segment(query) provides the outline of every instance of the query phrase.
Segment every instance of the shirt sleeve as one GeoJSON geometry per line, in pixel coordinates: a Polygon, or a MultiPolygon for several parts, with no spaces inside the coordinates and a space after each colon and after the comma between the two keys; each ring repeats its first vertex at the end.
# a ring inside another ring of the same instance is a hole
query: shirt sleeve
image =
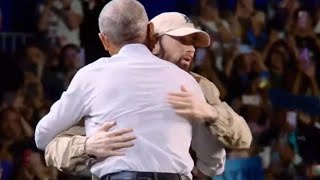
{"type": "Polygon", "coordinates": [[[85,128],[76,126],[71,128],[55,137],[48,145],[45,150],[45,160],[47,165],[55,167],[61,171],[65,171],[77,173],[81,171],[85,171],[87,168],[86,164],[89,162],[90,158],[85,152],[85,143],[87,139],[85,136],[85,128]]]}
{"type": "Polygon", "coordinates": [[[35,134],[35,141],[38,148],[44,150],[48,144],[52,141],[54,137],[63,131],[75,125],[81,118],[87,116],[89,111],[90,95],[90,87],[86,82],[86,77],[84,73],[80,70],[75,76],[71,82],[67,90],[63,93],[61,97],[58,101],[54,103],[49,112],[49,113],[40,120],[36,127],[35,134]]]}

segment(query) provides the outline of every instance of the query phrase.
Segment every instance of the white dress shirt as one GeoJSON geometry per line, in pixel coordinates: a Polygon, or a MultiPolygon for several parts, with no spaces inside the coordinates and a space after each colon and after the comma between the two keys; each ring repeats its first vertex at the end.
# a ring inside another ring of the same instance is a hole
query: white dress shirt
{"type": "Polygon", "coordinates": [[[192,131],[191,123],[185,119],[177,115],[169,104],[166,99],[168,93],[174,91],[180,91],[180,86],[184,85],[194,94],[198,96],[201,100],[205,101],[203,93],[200,87],[194,78],[189,74],[171,63],[158,58],[151,53],[144,45],[138,44],[131,44],[123,47],[118,54],[108,58],[102,58],[91,64],[81,69],[75,76],[66,92],[63,93],[61,98],[52,106],[49,113],[41,119],[36,128],[35,135],[36,144],[38,148],[44,149],[55,136],[68,128],[73,127],[81,118],[86,117],[85,126],[87,136],[91,136],[104,122],[115,120],[117,123],[115,129],[124,128],[133,128],[134,133],[137,137],[133,147],[125,150],[125,156],[111,157],[101,161],[92,167],[91,171],[95,176],[100,177],[109,173],[117,172],[125,170],[132,171],[165,172],[182,174],[191,177],[191,171],[194,165],[191,157],[189,153],[189,148],[191,143],[192,131]]]}

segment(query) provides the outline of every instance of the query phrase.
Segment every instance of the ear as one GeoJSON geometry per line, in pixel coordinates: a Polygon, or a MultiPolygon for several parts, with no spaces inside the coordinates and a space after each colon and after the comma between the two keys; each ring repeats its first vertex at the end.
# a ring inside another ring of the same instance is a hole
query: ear
{"type": "Polygon", "coordinates": [[[108,51],[109,51],[109,48],[110,44],[108,39],[104,34],[100,33],[98,34],[99,36],[99,38],[104,47],[105,50],[108,51]]]}
{"type": "Polygon", "coordinates": [[[147,45],[151,52],[152,51],[153,51],[154,48],[156,43],[157,43],[158,39],[157,34],[155,34],[154,29],[154,25],[151,21],[148,25],[147,30],[147,45]]]}

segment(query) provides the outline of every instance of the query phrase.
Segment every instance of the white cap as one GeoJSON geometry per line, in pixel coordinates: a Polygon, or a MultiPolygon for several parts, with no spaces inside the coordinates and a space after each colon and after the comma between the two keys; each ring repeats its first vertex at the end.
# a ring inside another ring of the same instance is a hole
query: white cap
{"type": "Polygon", "coordinates": [[[196,38],[194,46],[199,47],[208,47],[210,44],[210,36],[205,32],[196,28],[189,18],[185,15],[177,12],[168,12],[160,14],[154,18],[149,22],[153,23],[154,27],[154,33],[160,36],[164,35],[164,34],[177,37],[186,36],[193,34],[194,34],[196,38]]]}

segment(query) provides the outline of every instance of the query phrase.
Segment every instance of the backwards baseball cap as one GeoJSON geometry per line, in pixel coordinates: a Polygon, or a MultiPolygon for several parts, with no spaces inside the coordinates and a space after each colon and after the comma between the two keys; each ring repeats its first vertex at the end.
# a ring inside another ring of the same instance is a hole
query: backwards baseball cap
{"type": "Polygon", "coordinates": [[[185,15],[177,12],[168,12],[160,14],[154,18],[149,22],[153,23],[154,27],[154,33],[158,35],[158,37],[159,37],[166,34],[167,35],[177,37],[181,37],[191,35],[195,35],[195,42],[194,46],[199,47],[208,47],[210,44],[210,36],[205,32],[196,28],[195,27],[191,20],[185,15]]]}

